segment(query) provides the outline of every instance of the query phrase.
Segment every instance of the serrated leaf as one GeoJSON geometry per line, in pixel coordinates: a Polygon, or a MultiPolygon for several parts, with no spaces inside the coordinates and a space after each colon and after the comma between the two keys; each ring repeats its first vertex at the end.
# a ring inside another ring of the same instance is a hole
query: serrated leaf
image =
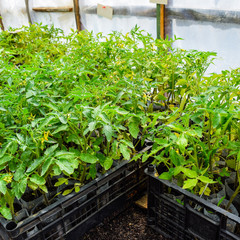
{"type": "Polygon", "coordinates": [[[217,128],[219,126],[221,119],[221,115],[218,113],[214,114],[214,115],[212,119],[212,124],[213,128],[217,128]]]}
{"type": "Polygon", "coordinates": [[[172,174],[169,172],[166,172],[162,173],[159,177],[160,179],[167,180],[171,180],[172,178],[172,174]]]}
{"type": "Polygon", "coordinates": [[[7,183],[3,180],[0,180],[0,192],[4,194],[5,195],[7,191],[7,185],[6,187],[7,183]]]}
{"type": "Polygon", "coordinates": [[[19,189],[22,195],[25,191],[27,186],[27,177],[22,178],[19,182],[19,189]]]}
{"type": "Polygon", "coordinates": [[[54,116],[50,116],[46,118],[45,118],[43,122],[40,124],[39,129],[41,129],[45,127],[45,126],[50,124],[50,122],[56,117],[54,116]]]}
{"type": "Polygon", "coordinates": [[[28,187],[32,189],[33,190],[37,190],[38,189],[38,185],[30,181],[28,181],[28,187]]]}
{"type": "Polygon", "coordinates": [[[105,170],[109,170],[111,167],[113,163],[113,159],[109,157],[108,156],[104,162],[104,168],[105,170]]]}
{"type": "Polygon", "coordinates": [[[80,159],[84,162],[92,164],[96,163],[98,160],[98,158],[94,155],[93,155],[86,153],[81,153],[80,155],[80,159]]]}
{"type": "Polygon", "coordinates": [[[42,166],[41,175],[42,177],[48,170],[52,163],[54,159],[52,158],[48,158],[48,160],[47,158],[42,166]]]}
{"type": "Polygon", "coordinates": [[[25,169],[26,167],[24,163],[20,164],[16,171],[14,175],[14,179],[15,181],[19,181],[22,177],[24,175],[25,169]]]}
{"type": "Polygon", "coordinates": [[[182,153],[186,152],[185,151],[186,146],[187,148],[188,142],[188,141],[184,134],[180,134],[180,135],[176,143],[177,143],[182,153]]]}
{"type": "Polygon", "coordinates": [[[64,184],[68,185],[68,179],[66,178],[59,178],[58,181],[53,185],[56,187],[57,187],[64,184]]]}
{"type": "Polygon", "coordinates": [[[47,182],[46,181],[43,177],[38,175],[39,174],[34,174],[30,177],[30,181],[38,185],[43,185],[47,182]]]}
{"type": "Polygon", "coordinates": [[[15,141],[13,141],[10,147],[9,148],[9,149],[11,153],[11,154],[15,154],[18,149],[18,143],[15,141]]]}
{"type": "Polygon", "coordinates": [[[110,142],[112,138],[113,134],[113,130],[112,126],[108,125],[104,125],[103,128],[103,133],[104,133],[106,137],[108,142],[110,142]]]}
{"type": "Polygon", "coordinates": [[[120,141],[129,147],[132,148],[134,148],[133,143],[130,141],[123,139],[120,141]]]}
{"type": "Polygon", "coordinates": [[[73,174],[74,170],[74,169],[71,165],[70,163],[69,165],[69,161],[64,159],[58,159],[56,162],[56,163],[63,172],[64,170],[67,174],[71,175],[69,174],[73,174]]]}
{"type": "Polygon", "coordinates": [[[64,131],[68,130],[68,125],[63,125],[59,127],[51,134],[54,135],[62,131],[64,131]]]}
{"type": "Polygon", "coordinates": [[[145,152],[142,157],[142,161],[143,163],[147,161],[149,157],[149,154],[146,152],[145,152]]]}
{"type": "Polygon", "coordinates": [[[139,131],[139,119],[137,118],[133,118],[131,122],[129,123],[128,128],[129,126],[129,131],[133,138],[137,138],[139,131]]]}
{"type": "Polygon", "coordinates": [[[0,208],[0,212],[4,218],[6,218],[8,220],[12,220],[12,217],[10,209],[5,206],[1,206],[0,208]]]}
{"type": "Polygon", "coordinates": [[[197,178],[198,174],[197,176],[197,172],[187,168],[182,167],[181,169],[182,171],[187,177],[192,178],[197,178]]]}
{"type": "Polygon", "coordinates": [[[28,173],[33,171],[46,159],[42,157],[39,158],[34,160],[34,161],[29,167],[26,172],[28,173]]]}
{"type": "Polygon", "coordinates": [[[199,176],[198,179],[202,182],[208,184],[206,183],[212,184],[217,182],[205,176],[199,176]]]}
{"type": "Polygon", "coordinates": [[[122,154],[125,160],[129,160],[130,158],[130,150],[127,148],[129,147],[123,144],[120,144],[120,151],[122,154]]]}
{"type": "Polygon", "coordinates": [[[94,131],[97,123],[96,121],[92,121],[94,122],[90,122],[88,126],[88,127],[91,132],[94,131]]]}
{"type": "Polygon", "coordinates": [[[13,157],[9,155],[6,155],[0,159],[0,165],[4,164],[5,163],[10,161],[13,157]]]}
{"type": "Polygon", "coordinates": [[[57,158],[65,159],[69,159],[70,160],[75,158],[76,156],[74,152],[62,151],[57,151],[54,156],[57,158]]]}
{"type": "Polygon", "coordinates": [[[46,186],[44,185],[40,185],[39,187],[43,192],[48,193],[48,190],[46,186]]]}
{"type": "Polygon", "coordinates": [[[196,179],[189,179],[185,181],[184,180],[184,184],[182,188],[185,189],[191,189],[191,188],[196,186],[198,182],[198,180],[196,179]]]}
{"type": "Polygon", "coordinates": [[[9,147],[11,146],[12,142],[11,142],[7,143],[8,144],[1,146],[3,147],[0,151],[0,158],[2,158],[5,154],[9,147]]]}
{"type": "Polygon", "coordinates": [[[58,144],[56,144],[50,147],[45,150],[44,155],[49,156],[47,155],[51,155],[58,147],[58,144]]]}

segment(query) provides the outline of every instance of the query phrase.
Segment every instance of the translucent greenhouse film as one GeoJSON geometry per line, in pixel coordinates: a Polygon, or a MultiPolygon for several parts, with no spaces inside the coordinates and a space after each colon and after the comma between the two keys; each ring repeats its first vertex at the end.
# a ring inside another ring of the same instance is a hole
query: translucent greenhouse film
{"type": "MultiPolygon", "coordinates": [[[[240,36],[240,1],[234,0],[230,3],[226,0],[169,0],[165,10],[165,34],[171,37],[175,37],[184,39],[175,42],[173,46],[185,49],[193,49],[218,52],[217,59],[213,62],[216,64],[211,66],[208,72],[219,72],[224,69],[236,68],[239,66],[240,36]]],[[[123,0],[119,1],[111,0],[83,0],[78,1],[81,25],[81,29],[86,29],[95,33],[101,32],[107,34],[113,31],[121,31],[125,33],[129,31],[136,25],[148,32],[155,38],[157,35],[156,4],[150,3],[149,0],[123,0]],[[99,15],[97,11],[98,4],[111,7],[113,12],[112,18],[107,18],[99,15]]],[[[12,1],[4,0],[0,0],[0,12],[4,29],[20,27],[29,23],[40,22],[45,25],[48,24],[63,29],[66,34],[70,33],[72,29],[76,30],[76,23],[74,11],[74,1],[70,0],[48,0],[44,1],[38,0],[18,0],[12,1]],[[70,11],[39,11],[40,8],[64,8],[70,11]]]]}

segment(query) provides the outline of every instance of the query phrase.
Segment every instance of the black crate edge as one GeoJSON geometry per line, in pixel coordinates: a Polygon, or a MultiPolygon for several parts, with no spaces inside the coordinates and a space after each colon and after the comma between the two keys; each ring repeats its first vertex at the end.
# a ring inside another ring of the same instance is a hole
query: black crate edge
{"type": "Polygon", "coordinates": [[[237,216],[213,204],[212,203],[197,196],[188,191],[181,188],[175,184],[166,180],[159,179],[151,167],[149,170],[145,168],[145,173],[148,177],[148,224],[150,227],[164,236],[168,239],[189,240],[195,239],[204,240],[240,240],[240,217],[237,216]],[[198,210],[204,208],[215,213],[219,216],[220,221],[216,222],[198,210]],[[236,223],[237,229],[237,233],[228,231],[226,225],[228,219],[236,223]],[[175,200],[168,197],[169,191],[184,198],[182,205],[175,200]]]}
{"type": "Polygon", "coordinates": [[[144,171],[148,163],[134,162],[123,161],[103,175],[83,186],[78,193],[72,193],[58,200],[49,206],[43,209],[36,214],[30,216],[17,224],[16,228],[12,230],[7,230],[0,222],[0,240],[35,240],[80,239],[81,236],[93,227],[100,223],[104,218],[108,217],[116,211],[121,211],[133,201],[133,197],[140,191],[146,188],[146,178],[144,171]]]}

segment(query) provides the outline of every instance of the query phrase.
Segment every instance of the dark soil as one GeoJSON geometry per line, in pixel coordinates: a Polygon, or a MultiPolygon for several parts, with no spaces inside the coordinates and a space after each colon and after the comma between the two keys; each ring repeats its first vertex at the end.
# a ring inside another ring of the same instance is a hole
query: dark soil
{"type": "Polygon", "coordinates": [[[137,240],[164,240],[164,238],[158,233],[154,231],[154,230],[147,226],[147,213],[145,209],[142,209],[137,206],[132,206],[111,220],[106,220],[97,227],[91,230],[86,234],[85,234],[82,240],[137,240]]]}

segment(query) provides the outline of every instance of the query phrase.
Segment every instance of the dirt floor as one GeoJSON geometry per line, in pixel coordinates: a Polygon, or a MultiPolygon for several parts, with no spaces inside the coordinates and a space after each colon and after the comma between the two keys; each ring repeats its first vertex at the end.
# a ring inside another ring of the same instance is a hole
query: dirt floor
{"type": "Polygon", "coordinates": [[[162,236],[147,226],[147,213],[146,209],[142,209],[135,205],[129,208],[110,221],[106,221],[102,223],[97,227],[91,230],[86,234],[84,235],[83,240],[165,240],[162,236]]]}

